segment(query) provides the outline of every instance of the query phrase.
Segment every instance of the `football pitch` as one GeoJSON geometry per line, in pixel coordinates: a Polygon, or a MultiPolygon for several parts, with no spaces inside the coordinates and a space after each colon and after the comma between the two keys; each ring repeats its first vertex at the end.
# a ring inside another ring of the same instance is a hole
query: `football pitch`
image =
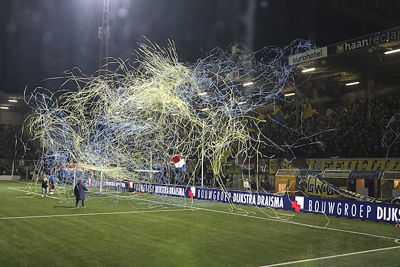
{"type": "Polygon", "coordinates": [[[2,266],[400,266],[400,229],[393,225],[299,213],[277,211],[270,209],[242,206],[235,206],[232,212],[229,205],[206,201],[195,201],[178,198],[136,193],[102,194],[93,191],[87,193],[86,208],[74,209],[75,203],[73,198],[59,198],[57,193],[49,197],[41,198],[39,186],[34,185],[29,187],[24,182],[7,182],[1,181],[0,187],[0,261],[2,266]]]}

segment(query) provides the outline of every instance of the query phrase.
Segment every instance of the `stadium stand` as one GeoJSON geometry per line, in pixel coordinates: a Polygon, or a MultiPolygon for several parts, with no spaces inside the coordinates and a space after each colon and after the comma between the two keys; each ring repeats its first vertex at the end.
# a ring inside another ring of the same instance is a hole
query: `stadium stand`
{"type": "MultiPolygon", "coordinates": [[[[362,157],[366,158],[375,157],[386,157],[387,147],[382,147],[382,139],[386,130],[386,127],[391,117],[400,113],[400,92],[393,95],[379,95],[370,99],[370,108],[371,112],[368,112],[368,98],[361,98],[349,104],[332,103],[328,109],[327,105],[316,106],[312,115],[304,119],[304,111],[299,123],[296,114],[296,110],[293,104],[289,104],[283,105],[281,110],[283,117],[282,121],[278,123],[273,121],[267,123],[269,127],[265,127],[265,135],[273,137],[278,144],[293,144],[292,149],[295,153],[297,157],[362,157]],[[302,144],[299,139],[303,138],[303,142],[314,142],[314,145],[296,147],[302,144]],[[321,134],[309,138],[304,138],[318,132],[321,134]],[[305,135],[295,134],[293,130],[297,130],[305,135]],[[287,127],[293,128],[289,131],[287,127]]],[[[400,145],[397,143],[390,148],[389,155],[400,155],[400,145]]],[[[400,133],[399,123],[397,120],[392,126],[397,133],[400,133]]],[[[278,150],[274,150],[273,153],[282,157],[286,156],[278,150]]]]}

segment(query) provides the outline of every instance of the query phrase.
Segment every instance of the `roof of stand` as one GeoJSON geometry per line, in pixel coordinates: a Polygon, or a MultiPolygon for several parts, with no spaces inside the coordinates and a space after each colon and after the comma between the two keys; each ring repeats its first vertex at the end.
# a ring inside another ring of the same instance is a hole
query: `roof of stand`
{"type": "Polygon", "coordinates": [[[16,112],[20,112],[24,113],[28,110],[28,106],[27,105],[24,101],[24,97],[20,95],[13,95],[5,93],[1,91],[0,92],[0,105],[1,109],[8,108],[7,110],[16,112]]]}
{"type": "Polygon", "coordinates": [[[303,70],[315,68],[314,71],[303,73],[297,80],[300,91],[305,92],[307,96],[315,100],[326,101],[334,99],[352,100],[353,98],[348,96],[356,96],[365,95],[368,88],[368,83],[370,83],[370,89],[378,93],[383,93],[398,88],[398,77],[400,70],[400,51],[397,53],[385,54],[385,52],[400,49],[400,27],[396,27],[387,30],[372,34],[337,43],[295,56],[303,55],[303,61],[297,64],[303,70]],[[352,86],[344,85],[351,82],[359,82],[359,84],[352,86]],[[310,60],[311,56],[307,57],[306,53],[309,55],[314,55],[315,60],[310,60]],[[319,51],[319,55],[314,53],[319,51]]]}

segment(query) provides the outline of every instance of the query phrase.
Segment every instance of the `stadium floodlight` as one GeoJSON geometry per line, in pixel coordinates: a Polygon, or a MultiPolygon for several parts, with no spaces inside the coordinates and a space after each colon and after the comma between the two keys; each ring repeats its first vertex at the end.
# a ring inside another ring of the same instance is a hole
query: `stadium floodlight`
{"type": "Polygon", "coordinates": [[[253,82],[247,82],[243,84],[244,87],[253,85],[255,83],[253,82]]]}
{"type": "Polygon", "coordinates": [[[400,52],[400,49],[394,49],[396,50],[392,50],[384,52],[385,55],[386,53],[386,55],[400,52]]]}
{"type": "Polygon", "coordinates": [[[10,108],[5,106],[0,106],[0,109],[8,110],[10,108]]]}
{"type": "Polygon", "coordinates": [[[8,102],[16,103],[19,102],[15,99],[9,99],[8,102]]]}
{"type": "Polygon", "coordinates": [[[202,92],[198,93],[198,96],[202,96],[207,95],[207,92],[202,92]]]}
{"type": "Polygon", "coordinates": [[[293,91],[292,93],[288,93],[283,96],[287,97],[294,96],[295,94],[293,91]]]}
{"type": "Polygon", "coordinates": [[[357,85],[361,82],[356,81],[358,82],[353,82],[347,83],[344,85],[349,86],[357,85]]]}
{"type": "Polygon", "coordinates": [[[313,68],[310,68],[302,70],[303,74],[304,73],[315,71],[315,70],[314,66],[313,68]]]}

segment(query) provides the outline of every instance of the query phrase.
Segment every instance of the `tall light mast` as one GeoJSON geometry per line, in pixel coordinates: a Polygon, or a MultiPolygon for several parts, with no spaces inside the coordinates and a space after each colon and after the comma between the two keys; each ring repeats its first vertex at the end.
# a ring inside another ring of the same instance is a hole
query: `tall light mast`
{"type": "Polygon", "coordinates": [[[110,35],[109,18],[109,0],[104,0],[103,8],[102,23],[98,30],[98,37],[100,40],[100,49],[99,70],[99,75],[101,75],[101,70],[103,70],[107,71],[108,67],[108,48],[110,35]]]}

